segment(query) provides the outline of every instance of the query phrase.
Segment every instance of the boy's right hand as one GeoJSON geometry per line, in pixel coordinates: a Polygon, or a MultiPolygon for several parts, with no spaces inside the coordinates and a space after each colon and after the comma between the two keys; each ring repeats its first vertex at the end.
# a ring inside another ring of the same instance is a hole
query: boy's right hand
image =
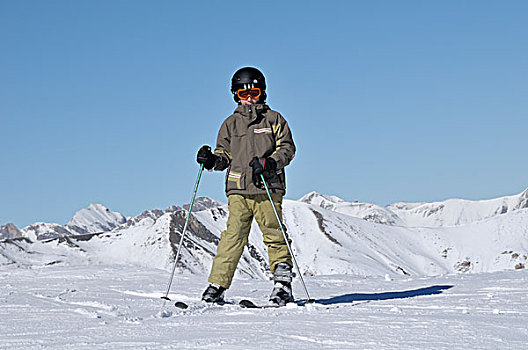
{"type": "Polygon", "coordinates": [[[205,169],[210,170],[214,168],[216,161],[216,157],[211,151],[211,147],[207,145],[203,145],[199,150],[197,154],[197,161],[199,164],[203,164],[205,169]]]}

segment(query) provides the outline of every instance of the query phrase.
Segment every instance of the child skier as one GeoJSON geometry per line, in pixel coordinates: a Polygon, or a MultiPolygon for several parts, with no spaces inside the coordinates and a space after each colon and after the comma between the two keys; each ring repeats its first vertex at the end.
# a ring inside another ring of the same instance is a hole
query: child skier
{"type": "Polygon", "coordinates": [[[285,119],[266,104],[266,85],[264,75],[256,68],[246,67],[238,70],[232,77],[231,90],[235,101],[238,105],[233,114],[224,121],[220,128],[214,153],[209,146],[204,146],[198,151],[197,161],[207,169],[221,171],[227,169],[225,190],[228,198],[229,215],[226,230],[222,232],[208,281],[210,284],[203,293],[202,300],[214,303],[223,302],[225,290],[229,288],[239,260],[247,243],[252,221],[255,218],[263,234],[263,240],[267,247],[270,267],[273,274],[274,287],[270,297],[271,302],[281,305],[293,301],[291,286],[292,276],[292,259],[260,176],[262,174],[268,186],[277,210],[282,219],[282,200],[286,188],[284,168],[290,163],[296,150],[290,130],[285,119]]]}

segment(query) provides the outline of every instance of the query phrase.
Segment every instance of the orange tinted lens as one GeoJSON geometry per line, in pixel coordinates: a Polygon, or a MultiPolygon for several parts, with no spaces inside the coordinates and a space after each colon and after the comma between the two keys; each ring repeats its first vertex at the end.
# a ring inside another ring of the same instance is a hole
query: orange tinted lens
{"type": "Polygon", "coordinates": [[[248,99],[249,97],[250,96],[254,98],[256,98],[260,96],[261,92],[259,88],[254,88],[250,89],[241,89],[237,91],[237,94],[239,98],[244,99],[248,99]]]}
{"type": "Polygon", "coordinates": [[[260,89],[256,88],[254,89],[250,89],[249,92],[250,95],[255,98],[259,96],[260,96],[260,89]]]}
{"type": "Polygon", "coordinates": [[[249,90],[238,90],[238,92],[237,92],[239,97],[243,99],[245,99],[249,97],[249,94],[250,96],[249,90]]]}

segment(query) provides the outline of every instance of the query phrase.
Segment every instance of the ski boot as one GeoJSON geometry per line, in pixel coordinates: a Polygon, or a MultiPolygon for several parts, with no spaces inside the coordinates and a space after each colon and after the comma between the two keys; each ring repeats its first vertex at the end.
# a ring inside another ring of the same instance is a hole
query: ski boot
{"type": "Polygon", "coordinates": [[[224,303],[224,300],[225,288],[217,284],[211,283],[206,289],[202,295],[202,300],[209,303],[224,303]]]}
{"type": "Polygon", "coordinates": [[[291,286],[292,276],[293,278],[292,270],[290,265],[286,263],[280,263],[276,265],[275,270],[273,275],[274,285],[274,289],[273,289],[269,299],[271,303],[281,306],[283,306],[290,302],[294,302],[291,286]]]}

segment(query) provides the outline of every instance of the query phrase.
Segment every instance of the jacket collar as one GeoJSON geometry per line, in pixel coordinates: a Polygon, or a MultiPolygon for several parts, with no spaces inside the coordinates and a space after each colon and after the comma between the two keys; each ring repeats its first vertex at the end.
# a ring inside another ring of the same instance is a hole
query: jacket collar
{"type": "Polygon", "coordinates": [[[258,115],[265,111],[269,109],[269,108],[270,107],[265,104],[255,104],[251,105],[238,105],[236,109],[235,108],[235,113],[238,113],[246,117],[251,119],[255,118],[255,111],[258,115]]]}

